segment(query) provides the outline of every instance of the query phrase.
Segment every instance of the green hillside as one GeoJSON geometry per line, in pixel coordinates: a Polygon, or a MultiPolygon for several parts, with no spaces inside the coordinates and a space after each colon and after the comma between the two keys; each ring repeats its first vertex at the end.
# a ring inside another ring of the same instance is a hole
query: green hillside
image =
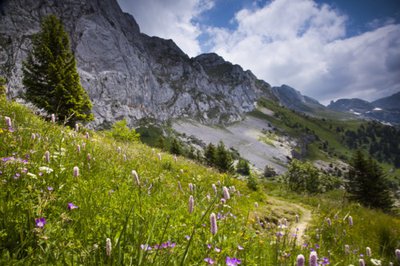
{"type": "MultiPolygon", "coordinates": [[[[298,254],[304,254],[307,264],[311,250],[317,250],[321,263],[333,265],[356,265],[367,246],[372,249],[372,257],[363,257],[369,263],[370,259],[381,260],[382,265],[388,265],[390,261],[396,263],[395,249],[400,247],[400,218],[348,203],[342,190],[337,190],[316,196],[300,195],[288,192],[283,184],[258,179],[258,191],[251,190],[244,179],[213,170],[181,157],[177,158],[139,143],[118,142],[102,133],[90,131],[82,127],[77,131],[43,120],[21,105],[0,98],[0,265],[9,265],[238,265],[294,265],[298,254]],[[216,215],[217,230],[211,226],[211,213],[216,215]],[[354,220],[353,225],[349,224],[349,215],[354,220]],[[191,195],[195,204],[189,206],[191,195]],[[349,244],[349,252],[344,248],[349,244]],[[328,217],[332,223],[325,222],[328,217]],[[296,221],[296,214],[301,218],[296,221]]],[[[335,142],[334,136],[322,127],[321,132],[340,149],[339,142],[335,142]]],[[[317,130],[312,124],[306,125],[312,130],[317,130]]]]}

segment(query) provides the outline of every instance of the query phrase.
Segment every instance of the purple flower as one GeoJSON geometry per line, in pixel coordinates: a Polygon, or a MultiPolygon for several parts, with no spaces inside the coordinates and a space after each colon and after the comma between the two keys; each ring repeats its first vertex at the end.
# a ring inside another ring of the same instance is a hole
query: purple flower
{"type": "Polygon", "coordinates": [[[210,226],[211,224],[210,229],[212,234],[214,235],[216,234],[218,230],[217,225],[216,217],[215,213],[211,213],[210,218],[210,226]]]}
{"type": "Polygon", "coordinates": [[[204,260],[207,264],[212,265],[216,262],[210,258],[205,258],[204,260]]]}
{"type": "Polygon", "coordinates": [[[69,210],[76,209],[79,207],[70,202],[69,204],[68,202],[68,208],[69,210]]]}
{"type": "Polygon", "coordinates": [[[186,240],[190,240],[190,237],[191,236],[187,235],[185,236],[186,240]]]}
{"type": "Polygon", "coordinates": [[[53,191],[54,190],[53,187],[49,186],[47,188],[48,191],[53,191]]]}
{"type": "Polygon", "coordinates": [[[215,247],[214,249],[218,254],[221,250],[221,249],[217,247],[215,247]]]}
{"type": "Polygon", "coordinates": [[[153,249],[147,244],[141,244],[140,246],[142,250],[149,251],[153,249]]]}
{"type": "Polygon", "coordinates": [[[43,228],[46,223],[46,219],[42,217],[40,218],[35,219],[35,221],[36,227],[41,228],[43,228]]]}
{"type": "Polygon", "coordinates": [[[234,258],[226,257],[226,265],[229,266],[235,266],[241,264],[241,260],[236,258],[234,258]]]}
{"type": "Polygon", "coordinates": [[[297,256],[297,261],[296,266],[304,266],[305,264],[305,257],[301,254],[297,256]]]}
{"type": "Polygon", "coordinates": [[[395,252],[396,257],[399,262],[400,262],[400,249],[396,249],[395,252]]]}
{"type": "Polygon", "coordinates": [[[210,249],[212,248],[212,245],[211,244],[207,244],[207,248],[210,249]]]}
{"type": "Polygon", "coordinates": [[[244,248],[240,245],[236,246],[238,247],[238,250],[244,250],[244,248]]]}
{"type": "Polygon", "coordinates": [[[189,213],[193,213],[194,207],[194,199],[192,195],[190,195],[189,200],[189,208],[188,206],[189,213]]]}
{"type": "Polygon", "coordinates": [[[353,220],[352,216],[348,216],[348,221],[350,226],[353,226],[353,220]]]}
{"type": "Polygon", "coordinates": [[[321,262],[320,264],[323,265],[329,265],[330,263],[328,258],[326,257],[324,257],[321,262]]]}
{"type": "Polygon", "coordinates": [[[79,175],[79,170],[78,166],[75,166],[73,169],[73,175],[74,177],[78,177],[79,175]]]}
{"type": "Polygon", "coordinates": [[[312,251],[310,254],[309,260],[310,266],[315,266],[319,265],[317,263],[318,258],[317,253],[316,251],[312,251]]]}
{"type": "Polygon", "coordinates": [[[359,259],[359,266],[365,266],[365,262],[364,259],[360,258],[362,259],[359,259]]]}
{"type": "Polygon", "coordinates": [[[228,188],[224,186],[223,188],[223,192],[224,198],[225,200],[229,200],[230,198],[230,194],[228,188]]]}

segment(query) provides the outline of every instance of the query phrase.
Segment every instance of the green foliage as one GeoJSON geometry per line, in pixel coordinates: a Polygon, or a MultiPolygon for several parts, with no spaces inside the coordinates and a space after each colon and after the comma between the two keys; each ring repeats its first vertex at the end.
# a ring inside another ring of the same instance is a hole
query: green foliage
{"type": "Polygon", "coordinates": [[[6,79],[4,77],[0,76],[0,98],[3,97],[7,96],[6,95],[6,79]]]}
{"type": "Polygon", "coordinates": [[[232,156],[229,150],[226,149],[224,143],[221,141],[218,145],[216,151],[216,159],[215,164],[218,169],[223,172],[229,172],[233,171],[233,161],[232,156]]]}
{"type": "Polygon", "coordinates": [[[177,155],[181,155],[182,153],[182,147],[181,145],[176,138],[173,138],[171,142],[170,151],[170,153],[177,155]]]}
{"type": "Polygon", "coordinates": [[[216,160],[216,150],[215,146],[211,143],[209,143],[205,149],[204,156],[206,161],[209,166],[213,166],[215,164],[216,160]]]}
{"type": "Polygon", "coordinates": [[[256,177],[252,175],[249,175],[247,179],[247,187],[252,190],[255,191],[259,190],[258,189],[258,183],[256,177]]]}
{"type": "Polygon", "coordinates": [[[41,31],[34,35],[32,39],[32,49],[29,53],[27,59],[23,64],[23,83],[26,88],[26,99],[50,113],[54,113],[60,121],[66,121],[67,124],[72,126],[78,121],[88,121],[93,120],[93,116],[91,112],[92,105],[88,95],[81,85],[76,65],[76,61],[70,47],[68,35],[64,30],[62,23],[56,16],[50,15],[43,19],[41,25],[41,31]]]}
{"type": "Polygon", "coordinates": [[[382,170],[376,162],[370,158],[365,160],[363,153],[359,150],[354,153],[351,163],[351,166],[347,175],[348,181],[346,185],[346,189],[349,194],[349,198],[359,202],[365,206],[372,208],[378,208],[388,212],[392,209],[393,201],[390,194],[388,183],[384,175],[382,170]]]}
{"type": "Polygon", "coordinates": [[[250,167],[248,161],[243,159],[239,159],[238,163],[236,167],[236,171],[240,174],[245,175],[247,176],[250,175],[250,167]]]}
{"type": "Polygon", "coordinates": [[[139,142],[140,140],[140,134],[136,132],[134,128],[130,129],[127,125],[127,123],[126,119],[124,119],[114,123],[111,129],[108,134],[115,139],[119,141],[126,142],[139,142]]]}
{"type": "Polygon", "coordinates": [[[319,193],[334,189],[339,187],[341,183],[338,179],[324,174],[309,162],[302,162],[298,160],[294,159],[290,164],[287,172],[284,177],[285,181],[287,184],[290,190],[298,192],[303,192],[311,194],[319,193]]]}
{"type": "Polygon", "coordinates": [[[263,176],[266,178],[273,177],[277,175],[277,174],[273,167],[271,167],[268,165],[266,165],[264,169],[263,176]]]}
{"type": "Polygon", "coordinates": [[[355,204],[348,205],[343,198],[343,191],[334,191],[313,196],[305,196],[285,190],[279,185],[264,179],[258,183],[256,192],[249,188],[246,182],[182,158],[175,161],[173,156],[162,152],[161,161],[156,154],[162,151],[152,149],[140,143],[121,142],[93,131],[87,139],[84,134],[85,128],[78,132],[44,121],[19,104],[0,99],[0,265],[206,265],[204,258],[212,258],[216,265],[225,265],[226,257],[235,257],[242,261],[241,265],[295,265],[297,253],[309,257],[309,249],[319,245],[318,253],[320,257],[329,257],[331,265],[357,265],[360,253],[368,246],[372,248],[373,255],[385,265],[394,260],[394,249],[399,247],[400,220],[376,210],[367,209],[355,204]],[[300,215],[307,208],[312,208],[312,220],[307,225],[307,234],[297,241],[292,235],[297,225],[294,221],[296,212],[300,215]],[[211,235],[209,218],[211,212],[219,215],[217,235],[211,235]],[[223,186],[230,188],[230,199],[221,204],[223,186]],[[284,229],[278,228],[278,219],[287,218],[291,227],[284,229]],[[333,217],[337,212],[338,216],[330,228],[326,226],[325,217],[333,217]],[[195,203],[193,213],[188,213],[188,199],[192,195],[195,203]],[[342,247],[348,243],[355,252],[346,257],[342,247]],[[14,131],[8,130],[3,116],[11,117],[14,131]],[[36,227],[35,220],[42,217],[47,220],[43,228],[36,227]],[[106,253],[106,238],[111,240],[112,249],[109,257],[106,253]],[[349,227],[345,221],[349,214],[353,215],[354,227],[349,227]],[[73,166],[79,166],[79,177],[73,176],[73,166]],[[138,172],[139,183],[131,173],[133,169],[138,172]],[[46,151],[50,152],[50,162],[43,158],[46,151]],[[77,209],[68,209],[68,202],[77,205],[77,209]],[[123,146],[125,156],[115,148],[123,146]],[[189,190],[189,182],[196,186],[194,190],[189,190]],[[212,188],[212,184],[216,184],[216,194],[212,188]],[[146,245],[151,246],[152,250],[145,250],[146,245]],[[165,247],[156,249],[163,242],[165,247]],[[283,237],[276,236],[283,231],[283,237]],[[77,150],[78,143],[82,149],[77,150]]]}

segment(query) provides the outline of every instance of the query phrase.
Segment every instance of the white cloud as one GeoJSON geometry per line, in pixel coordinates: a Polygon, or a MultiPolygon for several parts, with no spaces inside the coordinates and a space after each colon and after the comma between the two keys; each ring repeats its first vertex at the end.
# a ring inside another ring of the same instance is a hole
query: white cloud
{"type": "Polygon", "coordinates": [[[208,28],[212,49],[228,60],[251,70],[259,77],[274,85],[287,84],[325,103],[332,99],[347,97],[358,97],[370,100],[385,96],[400,90],[400,34],[400,25],[387,25],[355,37],[346,38],[346,16],[327,5],[319,5],[312,1],[306,0],[275,0],[258,9],[245,9],[238,12],[235,17],[238,27],[233,31],[220,28],[208,28]]]}
{"type": "Polygon", "coordinates": [[[152,36],[156,36],[167,39],[173,39],[176,44],[186,53],[190,56],[197,56],[201,51],[200,45],[197,39],[200,34],[201,34],[200,25],[193,22],[193,19],[201,15],[201,13],[213,7],[213,0],[117,0],[123,10],[132,14],[138,23],[142,32],[152,36]]]}

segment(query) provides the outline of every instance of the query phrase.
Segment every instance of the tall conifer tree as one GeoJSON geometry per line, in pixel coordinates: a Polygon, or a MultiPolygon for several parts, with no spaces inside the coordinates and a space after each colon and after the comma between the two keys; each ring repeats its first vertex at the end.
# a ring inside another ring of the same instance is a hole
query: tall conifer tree
{"type": "Polygon", "coordinates": [[[93,119],[91,111],[92,105],[88,95],[81,85],[79,76],[77,72],[76,61],[74,56],[70,48],[69,38],[60,20],[54,14],[43,18],[41,25],[41,31],[34,35],[32,39],[32,49],[23,65],[23,83],[26,88],[26,98],[40,108],[44,108],[47,112],[56,114],[59,120],[63,121],[67,121],[67,124],[72,125],[79,121],[89,121],[93,119]]]}
{"type": "Polygon", "coordinates": [[[349,198],[359,202],[365,206],[373,208],[378,208],[387,211],[391,210],[393,203],[387,181],[381,167],[372,158],[365,159],[361,151],[358,150],[354,155],[350,164],[350,168],[348,174],[348,182],[345,189],[350,193],[349,198]]]}

